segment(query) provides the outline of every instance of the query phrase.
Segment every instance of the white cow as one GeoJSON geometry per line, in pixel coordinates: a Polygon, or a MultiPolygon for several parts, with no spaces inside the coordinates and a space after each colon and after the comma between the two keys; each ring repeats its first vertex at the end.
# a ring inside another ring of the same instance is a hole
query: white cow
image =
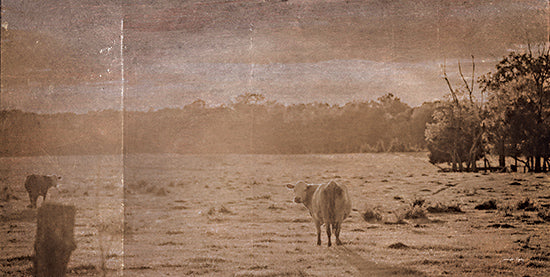
{"type": "Polygon", "coordinates": [[[295,185],[289,184],[285,185],[290,189],[293,189],[295,194],[294,202],[299,203],[303,203],[309,211],[314,221],[317,232],[317,245],[321,245],[321,225],[325,224],[328,240],[328,246],[332,246],[331,239],[331,226],[335,234],[337,246],[342,244],[339,237],[342,222],[351,214],[351,202],[346,187],[331,180],[328,184],[317,185],[307,184],[301,180],[295,185]]]}

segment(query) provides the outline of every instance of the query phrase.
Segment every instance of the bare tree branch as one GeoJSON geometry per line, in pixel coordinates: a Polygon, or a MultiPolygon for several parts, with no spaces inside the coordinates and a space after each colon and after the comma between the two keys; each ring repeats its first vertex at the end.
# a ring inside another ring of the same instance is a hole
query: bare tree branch
{"type": "MultiPolygon", "coordinates": [[[[460,61],[458,61],[458,67],[460,76],[465,85],[466,88],[469,94],[469,98],[471,103],[473,104],[473,97],[472,99],[473,88],[471,88],[468,83],[466,79],[463,74],[460,61]]],[[[473,87],[473,83],[472,86],[473,87]]]]}
{"type": "Polygon", "coordinates": [[[475,89],[474,85],[475,79],[475,60],[474,55],[471,55],[472,59],[472,77],[471,82],[472,94],[474,90],[475,89]]]}
{"type": "Polygon", "coordinates": [[[444,61],[443,67],[443,71],[444,79],[446,82],[450,91],[452,98],[453,96],[453,101],[454,101],[457,107],[459,107],[459,102],[457,97],[448,78],[446,71],[446,62],[444,61]]]}

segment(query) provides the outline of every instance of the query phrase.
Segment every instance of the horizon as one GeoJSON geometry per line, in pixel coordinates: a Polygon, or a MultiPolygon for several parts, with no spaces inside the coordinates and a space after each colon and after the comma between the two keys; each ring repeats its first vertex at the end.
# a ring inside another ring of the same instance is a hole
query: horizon
{"type": "MultiPolygon", "coordinates": [[[[209,104],[202,99],[198,98],[191,102],[181,106],[168,106],[160,107],[155,109],[151,108],[147,110],[131,109],[124,109],[123,112],[139,112],[143,113],[154,112],[165,110],[181,110],[191,105],[196,102],[201,101],[205,102],[204,109],[231,108],[232,105],[238,103],[232,99],[226,103],[209,104]]],[[[274,100],[266,99],[260,103],[252,103],[248,105],[258,105],[273,104],[280,105],[287,107],[302,105],[327,105],[332,108],[335,107],[344,107],[349,104],[359,103],[364,104],[372,102],[379,102],[379,99],[364,99],[352,100],[343,104],[322,102],[317,101],[311,102],[288,103],[284,103],[274,100]]],[[[51,112],[29,111],[15,108],[9,109],[0,108],[0,112],[14,112],[33,113],[39,115],[47,115],[68,114],[83,115],[91,113],[112,112],[122,112],[122,110],[109,108],[93,110],[88,110],[80,112],[76,111],[59,111],[51,112]]],[[[420,104],[421,105],[412,106],[404,102],[398,97],[394,95],[396,99],[407,105],[409,108],[413,109],[418,108],[425,104],[433,104],[445,100],[439,99],[435,99],[432,101],[426,101],[420,104]]]]}

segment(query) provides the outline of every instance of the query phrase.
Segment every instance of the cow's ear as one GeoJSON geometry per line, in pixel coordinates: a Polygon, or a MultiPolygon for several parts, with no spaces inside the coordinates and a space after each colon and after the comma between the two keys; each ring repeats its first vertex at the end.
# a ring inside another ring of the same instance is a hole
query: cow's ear
{"type": "Polygon", "coordinates": [[[294,189],[295,187],[295,185],[289,183],[285,185],[287,186],[286,187],[289,189],[294,189]]]}

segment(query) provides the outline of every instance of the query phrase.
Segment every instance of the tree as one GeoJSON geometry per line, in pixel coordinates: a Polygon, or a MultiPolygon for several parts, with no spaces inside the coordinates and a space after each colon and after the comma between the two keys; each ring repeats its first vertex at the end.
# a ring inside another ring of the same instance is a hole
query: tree
{"type": "Polygon", "coordinates": [[[526,164],[528,169],[537,172],[548,171],[547,165],[550,154],[550,61],[549,48],[541,47],[535,55],[529,46],[529,51],[525,53],[511,53],[505,57],[497,64],[495,73],[488,73],[479,80],[485,91],[489,92],[490,120],[493,126],[492,131],[493,143],[497,145],[497,153],[501,156],[511,156],[518,160],[518,156],[522,155],[526,160],[519,160],[526,164]]]}
{"type": "Polygon", "coordinates": [[[484,139],[485,127],[483,121],[486,114],[482,100],[475,99],[474,93],[475,71],[475,63],[473,55],[472,57],[472,73],[471,82],[469,83],[463,74],[460,62],[458,63],[459,73],[464,85],[459,89],[454,89],[450,82],[444,67],[443,69],[444,79],[448,86],[450,100],[441,102],[433,115],[433,123],[428,124],[425,133],[430,161],[435,164],[445,162],[451,163],[453,171],[477,171],[476,161],[485,155],[484,144],[484,139]],[[464,170],[464,162],[466,166],[464,170]]]}

